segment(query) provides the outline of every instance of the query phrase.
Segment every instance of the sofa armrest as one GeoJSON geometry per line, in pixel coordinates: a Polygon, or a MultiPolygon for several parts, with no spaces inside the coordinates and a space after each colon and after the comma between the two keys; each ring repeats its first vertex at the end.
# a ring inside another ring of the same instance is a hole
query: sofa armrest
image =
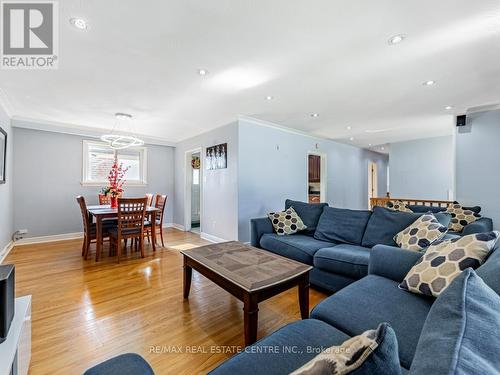
{"type": "Polygon", "coordinates": [[[423,253],[401,249],[401,248],[383,245],[375,245],[370,252],[370,257],[368,271],[369,274],[373,274],[391,279],[398,282],[401,282],[414,264],[420,259],[423,253]]]}
{"type": "Polygon", "coordinates": [[[274,231],[271,220],[266,217],[264,218],[257,218],[251,219],[250,223],[251,227],[251,240],[250,242],[252,246],[260,248],[260,240],[263,235],[267,233],[273,233],[274,231]]]}
{"type": "Polygon", "coordinates": [[[482,217],[474,222],[465,226],[461,234],[463,235],[467,235],[471,234],[478,233],[488,232],[493,230],[493,226],[492,219],[484,217],[482,217]]]}

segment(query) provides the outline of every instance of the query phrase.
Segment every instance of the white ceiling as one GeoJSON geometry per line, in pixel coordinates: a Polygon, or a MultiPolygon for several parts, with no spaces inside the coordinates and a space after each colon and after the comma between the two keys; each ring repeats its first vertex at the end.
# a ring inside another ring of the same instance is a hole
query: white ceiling
{"type": "Polygon", "coordinates": [[[60,46],[59,69],[51,71],[0,71],[0,87],[4,90],[11,113],[15,116],[78,127],[109,129],[115,123],[114,112],[133,113],[136,132],[143,135],[176,142],[231,122],[239,115],[246,115],[364,147],[409,139],[451,134],[454,114],[464,112],[467,108],[500,101],[500,2],[496,0],[381,0],[377,1],[329,0],[304,1],[276,0],[157,1],[117,0],[60,0],[60,46]],[[76,30],[69,22],[70,17],[84,17],[91,27],[85,31],[76,30]],[[401,33],[408,36],[401,44],[390,46],[387,41],[390,37],[401,33]],[[210,73],[202,77],[196,73],[199,68],[206,68],[210,73]],[[421,84],[428,80],[436,80],[436,85],[428,87],[421,84]],[[444,109],[447,104],[455,107],[450,112],[444,109]],[[311,118],[310,113],[319,113],[318,118],[311,118]]]}

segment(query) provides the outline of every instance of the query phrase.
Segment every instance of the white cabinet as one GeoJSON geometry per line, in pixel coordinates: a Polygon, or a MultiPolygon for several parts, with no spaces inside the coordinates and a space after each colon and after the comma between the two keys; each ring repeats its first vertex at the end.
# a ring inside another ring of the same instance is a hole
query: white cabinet
{"type": "Polygon", "coordinates": [[[15,314],[6,340],[0,344],[0,375],[10,375],[13,368],[18,370],[11,375],[27,375],[31,358],[31,296],[17,297],[15,303],[15,314]]]}

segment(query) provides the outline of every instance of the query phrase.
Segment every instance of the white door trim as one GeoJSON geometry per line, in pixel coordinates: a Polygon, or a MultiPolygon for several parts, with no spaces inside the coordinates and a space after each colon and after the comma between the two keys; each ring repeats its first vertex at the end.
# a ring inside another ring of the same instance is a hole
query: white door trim
{"type": "Polygon", "coordinates": [[[323,152],[315,151],[308,151],[306,157],[306,197],[305,202],[308,202],[309,196],[309,184],[308,180],[309,174],[309,155],[313,155],[320,156],[321,165],[320,166],[320,202],[327,202],[327,154],[323,152]]]}
{"type": "Polygon", "coordinates": [[[193,153],[200,152],[200,231],[202,231],[203,219],[202,221],[203,213],[203,178],[204,174],[203,161],[203,150],[202,146],[197,148],[185,151],[185,161],[184,172],[185,176],[184,187],[184,231],[191,231],[191,196],[192,184],[191,161],[191,157],[193,153]]]}

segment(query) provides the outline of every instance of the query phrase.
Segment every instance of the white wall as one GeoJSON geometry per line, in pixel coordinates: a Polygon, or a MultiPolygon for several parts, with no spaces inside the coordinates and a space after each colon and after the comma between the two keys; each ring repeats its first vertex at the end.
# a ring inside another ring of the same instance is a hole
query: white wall
{"type": "Polygon", "coordinates": [[[329,140],[309,136],[270,126],[256,120],[242,119],[239,122],[239,153],[238,168],[239,200],[238,204],[239,234],[239,241],[249,241],[249,223],[251,218],[261,217],[271,211],[283,209],[285,198],[307,201],[307,155],[309,151],[324,152],[327,156],[327,201],[331,206],[355,209],[366,209],[368,205],[368,162],[372,161],[378,164],[379,194],[385,195],[387,178],[387,156],[329,140]]]}
{"type": "MultiPolygon", "coordinates": [[[[80,210],[75,199],[76,195],[84,195],[88,204],[97,204],[100,187],[86,187],[81,185],[82,171],[82,143],[83,137],[72,135],[20,128],[14,128],[14,182],[15,186],[14,197],[15,204],[14,219],[14,229],[29,229],[28,237],[81,232],[82,226],[80,210]]],[[[174,151],[173,147],[148,145],[148,185],[144,187],[125,187],[125,196],[130,197],[142,196],[146,193],[160,193],[167,194],[168,198],[164,222],[169,224],[173,219],[174,151]]]]}
{"type": "Polygon", "coordinates": [[[201,231],[203,236],[207,235],[227,240],[236,240],[238,236],[238,207],[237,192],[238,127],[236,122],[178,143],[175,152],[175,194],[174,223],[184,226],[185,220],[186,170],[186,152],[198,148],[202,148],[201,158],[203,163],[205,159],[205,148],[222,143],[228,143],[228,163],[226,169],[213,170],[207,171],[202,164],[201,231]]]}
{"type": "Polygon", "coordinates": [[[390,145],[390,154],[389,158],[390,172],[390,192],[392,197],[398,198],[430,199],[433,200],[449,200],[448,191],[453,192],[454,186],[454,142],[452,136],[440,137],[430,138],[394,143],[390,145]]]}
{"type": "Polygon", "coordinates": [[[7,133],[7,154],[6,177],[6,184],[0,184],[0,258],[5,247],[10,243],[12,234],[14,233],[13,219],[13,147],[14,135],[12,131],[10,118],[0,104],[0,125],[7,133]]]}
{"type": "Polygon", "coordinates": [[[500,231],[500,110],[491,111],[472,114],[467,116],[467,127],[457,128],[456,141],[456,184],[457,200],[461,203],[467,205],[478,205],[482,207],[481,215],[492,218],[495,229],[500,231]]]}

